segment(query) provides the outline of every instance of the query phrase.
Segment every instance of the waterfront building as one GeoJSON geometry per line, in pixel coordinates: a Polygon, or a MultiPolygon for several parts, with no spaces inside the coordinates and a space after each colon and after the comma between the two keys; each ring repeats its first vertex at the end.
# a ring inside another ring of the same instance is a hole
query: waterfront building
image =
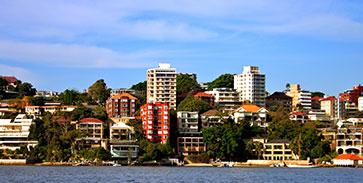
{"type": "Polygon", "coordinates": [[[363,132],[362,127],[350,126],[349,127],[339,128],[337,132],[336,139],[336,151],[339,155],[342,154],[355,154],[361,156],[363,155],[362,153],[363,147],[363,132]]]}
{"type": "Polygon", "coordinates": [[[160,63],[158,68],[149,69],[147,72],[147,101],[150,102],[154,102],[167,103],[171,110],[175,110],[176,106],[176,77],[177,73],[175,68],[171,68],[169,64],[164,63],[160,63]]]}
{"type": "Polygon", "coordinates": [[[220,107],[222,112],[226,113],[230,113],[232,112],[239,107],[242,103],[239,99],[239,95],[237,91],[231,88],[215,88],[211,91],[207,91],[204,93],[212,94],[214,97],[214,103],[219,107],[220,107]]]}
{"type": "Polygon", "coordinates": [[[139,149],[139,145],[137,145],[137,141],[133,138],[134,133],[134,129],[131,127],[125,124],[123,121],[116,119],[111,118],[110,133],[110,152],[112,156],[112,158],[117,159],[136,159],[138,156],[139,149]]]}
{"type": "Polygon", "coordinates": [[[234,75],[234,88],[239,94],[239,100],[242,102],[248,101],[253,104],[257,105],[261,107],[265,107],[265,99],[266,95],[265,84],[265,74],[260,73],[259,68],[255,66],[244,66],[242,74],[240,74],[234,75]]]}
{"type": "Polygon", "coordinates": [[[32,147],[34,148],[38,143],[38,141],[33,140],[29,140],[29,136],[31,127],[35,124],[32,119],[28,119],[26,115],[24,114],[19,114],[14,118],[16,119],[0,119],[0,149],[2,150],[6,149],[13,150],[19,149],[23,146],[28,148],[28,150],[32,147]]]}
{"type": "Polygon", "coordinates": [[[198,112],[179,111],[178,113],[177,111],[177,123],[178,131],[180,135],[185,135],[192,134],[200,132],[199,121],[199,116],[198,112]]]}
{"type": "Polygon", "coordinates": [[[166,143],[169,136],[170,130],[170,114],[169,109],[170,111],[169,105],[166,103],[155,102],[157,103],[148,103],[140,107],[141,112],[140,113],[142,121],[143,128],[146,139],[147,139],[152,142],[160,142],[164,144],[166,143]]]}
{"type": "Polygon", "coordinates": [[[101,145],[101,140],[103,140],[104,136],[105,122],[95,118],[84,118],[76,122],[76,129],[80,131],[80,133],[84,136],[80,137],[82,138],[76,139],[78,144],[82,147],[100,147],[101,145]]]}
{"type": "Polygon", "coordinates": [[[333,164],[337,166],[351,167],[355,167],[359,165],[363,165],[363,158],[354,154],[343,154],[336,157],[332,160],[333,164]]]}
{"type": "Polygon", "coordinates": [[[128,93],[124,92],[125,93],[120,93],[112,95],[106,102],[106,111],[108,115],[108,117],[134,117],[136,110],[136,104],[138,99],[134,96],[128,93]]]}
{"type": "Polygon", "coordinates": [[[339,104],[340,108],[339,113],[340,119],[346,119],[352,117],[353,117],[357,114],[358,110],[358,101],[360,96],[363,96],[363,86],[359,85],[358,86],[354,86],[351,90],[348,90],[344,92],[339,94],[339,104]]]}
{"type": "Polygon", "coordinates": [[[33,118],[40,117],[43,113],[44,112],[48,112],[52,114],[53,114],[58,111],[63,112],[72,112],[75,108],[76,110],[77,106],[61,105],[46,105],[44,106],[26,106],[25,109],[26,114],[33,117],[33,118]]]}
{"type": "Polygon", "coordinates": [[[262,156],[264,160],[283,160],[281,161],[288,160],[295,160],[299,159],[299,157],[293,153],[294,152],[290,149],[290,145],[288,140],[273,140],[269,141],[265,139],[255,139],[253,140],[262,143],[263,147],[263,151],[262,156]]]}
{"type": "Polygon", "coordinates": [[[247,121],[251,123],[251,125],[256,125],[264,128],[268,127],[267,119],[267,115],[268,111],[263,107],[260,107],[256,105],[250,104],[245,104],[240,107],[233,113],[233,117],[235,122],[238,123],[242,121],[247,121]]]}
{"type": "Polygon", "coordinates": [[[204,101],[208,103],[209,105],[213,106],[214,104],[214,96],[211,94],[204,92],[198,92],[192,96],[194,96],[194,97],[204,101]]]}
{"type": "Polygon", "coordinates": [[[285,111],[287,112],[291,112],[292,106],[292,97],[286,95],[285,93],[281,92],[274,92],[273,94],[267,97],[266,98],[266,106],[268,110],[271,107],[278,107],[282,106],[285,111]]]}
{"type": "Polygon", "coordinates": [[[203,138],[202,136],[184,136],[182,137],[178,137],[177,139],[178,149],[178,153],[183,155],[186,156],[200,154],[206,152],[206,147],[204,143],[203,138]]]}

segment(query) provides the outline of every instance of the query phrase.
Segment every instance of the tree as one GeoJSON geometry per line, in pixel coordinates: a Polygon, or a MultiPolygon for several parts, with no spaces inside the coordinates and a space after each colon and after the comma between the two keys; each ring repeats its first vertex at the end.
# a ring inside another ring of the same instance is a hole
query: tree
{"type": "Polygon", "coordinates": [[[30,96],[34,96],[36,94],[36,90],[37,89],[33,88],[32,84],[26,82],[24,83],[19,83],[16,88],[16,92],[17,90],[19,94],[19,97],[30,96]]]}
{"type": "Polygon", "coordinates": [[[92,110],[83,106],[79,106],[71,112],[71,117],[73,121],[77,121],[83,118],[93,117],[93,113],[92,110]]]}
{"type": "Polygon", "coordinates": [[[0,78],[0,90],[6,89],[5,88],[7,85],[8,87],[8,83],[7,80],[6,80],[2,78],[0,78]]]}
{"type": "Polygon", "coordinates": [[[103,121],[107,120],[108,117],[105,109],[103,106],[97,106],[93,111],[93,117],[94,117],[103,121]]]}
{"type": "Polygon", "coordinates": [[[88,88],[88,93],[89,95],[92,99],[93,100],[100,105],[105,105],[106,100],[107,100],[110,95],[110,89],[107,89],[107,86],[103,79],[99,79],[101,80],[98,80],[88,88]]]}
{"type": "Polygon", "coordinates": [[[140,82],[134,85],[132,85],[130,89],[137,91],[144,92],[146,92],[147,86],[147,81],[142,81],[144,82],[140,82]]]}
{"type": "Polygon", "coordinates": [[[59,100],[63,103],[61,104],[68,105],[74,105],[79,104],[83,102],[81,96],[81,94],[77,91],[72,89],[70,90],[71,89],[67,89],[59,95],[59,100]]]}
{"type": "Polygon", "coordinates": [[[234,75],[230,74],[225,74],[221,75],[213,81],[209,83],[208,84],[208,89],[211,90],[215,88],[233,88],[234,86],[234,75]]]}
{"type": "Polygon", "coordinates": [[[201,113],[206,111],[212,108],[211,107],[207,102],[206,102],[200,99],[196,98],[192,96],[188,96],[178,105],[177,110],[180,111],[190,111],[195,112],[193,111],[199,112],[201,113]]]}
{"type": "Polygon", "coordinates": [[[198,84],[196,80],[192,79],[189,75],[185,74],[178,74],[176,78],[176,87],[177,95],[186,94],[188,94],[194,91],[197,91],[201,89],[199,84],[198,84]]]}
{"type": "Polygon", "coordinates": [[[45,103],[45,98],[43,97],[33,97],[30,99],[30,103],[34,106],[43,106],[45,103]]]}

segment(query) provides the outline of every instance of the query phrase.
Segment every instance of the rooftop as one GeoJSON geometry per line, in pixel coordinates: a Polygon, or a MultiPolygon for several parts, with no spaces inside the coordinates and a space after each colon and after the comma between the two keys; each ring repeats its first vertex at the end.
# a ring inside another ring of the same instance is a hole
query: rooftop
{"type": "Polygon", "coordinates": [[[98,119],[94,118],[84,118],[82,119],[78,122],[85,123],[104,123],[104,122],[98,119]]]}
{"type": "Polygon", "coordinates": [[[5,80],[9,83],[14,83],[19,80],[15,77],[13,76],[0,76],[1,78],[5,80]]]}
{"type": "Polygon", "coordinates": [[[344,154],[340,155],[333,159],[342,160],[363,160],[363,158],[357,155],[353,154],[344,154]]]}
{"type": "Polygon", "coordinates": [[[114,99],[118,99],[126,97],[130,99],[131,100],[136,100],[138,99],[134,96],[128,93],[119,93],[114,95],[110,98],[114,99]]]}

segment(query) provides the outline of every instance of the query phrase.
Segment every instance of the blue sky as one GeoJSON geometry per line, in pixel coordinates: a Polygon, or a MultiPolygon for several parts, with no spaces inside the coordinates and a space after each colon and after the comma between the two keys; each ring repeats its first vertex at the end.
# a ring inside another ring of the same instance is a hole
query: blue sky
{"type": "Polygon", "coordinates": [[[62,91],[67,88],[84,89],[102,77],[111,88],[128,87],[137,82],[145,80],[147,68],[154,67],[160,62],[169,62],[181,72],[196,72],[200,82],[210,81],[223,73],[241,73],[243,65],[258,65],[263,73],[267,74],[267,88],[269,92],[283,89],[286,83],[300,83],[305,90],[318,90],[334,95],[362,82],[363,54],[363,0],[306,0],[302,1],[284,0],[275,1],[249,0],[208,0],[160,1],[135,0],[83,1],[5,1],[0,1],[0,75],[14,75],[22,80],[31,82],[39,89],[62,91]]]}

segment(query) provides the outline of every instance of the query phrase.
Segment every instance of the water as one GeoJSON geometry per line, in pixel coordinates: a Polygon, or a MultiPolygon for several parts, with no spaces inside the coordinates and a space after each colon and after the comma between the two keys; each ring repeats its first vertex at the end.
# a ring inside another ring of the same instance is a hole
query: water
{"type": "Polygon", "coordinates": [[[363,178],[363,169],[345,168],[327,168],[323,169],[319,168],[311,169],[268,168],[206,168],[172,167],[48,167],[26,166],[0,166],[0,183],[11,182],[65,182],[144,182],[178,182],[182,183],[199,182],[244,182],[242,183],[255,182],[318,182],[322,183],[327,182],[362,182],[363,178]]]}

